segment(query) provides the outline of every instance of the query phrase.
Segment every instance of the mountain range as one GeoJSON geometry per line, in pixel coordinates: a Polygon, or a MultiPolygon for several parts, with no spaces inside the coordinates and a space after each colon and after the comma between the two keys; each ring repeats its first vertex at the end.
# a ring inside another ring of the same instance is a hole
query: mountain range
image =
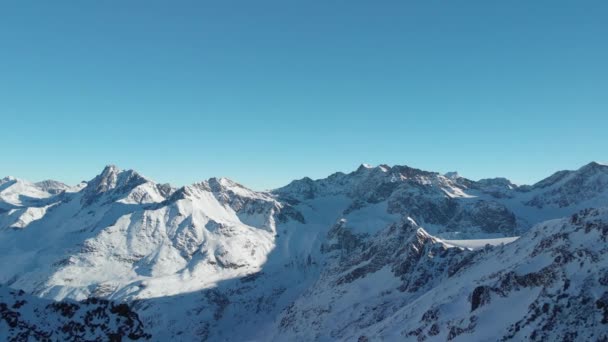
{"type": "Polygon", "coordinates": [[[472,181],[453,172],[443,175],[406,166],[365,165],[350,173],[336,173],[319,180],[303,178],[271,191],[254,191],[227,178],[215,178],[179,188],[158,183],[135,172],[110,165],[90,181],[71,186],[52,180],[34,183],[8,176],[0,181],[0,338],[8,340],[93,340],[326,341],[415,341],[608,340],[608,166],[593,162],[571,171],[560,171],[533,185],[517,185],[502,177],[472,181]]]}

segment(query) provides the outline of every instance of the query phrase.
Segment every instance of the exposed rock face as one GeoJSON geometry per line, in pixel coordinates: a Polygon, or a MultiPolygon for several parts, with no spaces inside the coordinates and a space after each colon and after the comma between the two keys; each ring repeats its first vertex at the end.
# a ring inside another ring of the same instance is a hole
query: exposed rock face
{"type": "Polygon", "coordinates": [[[518,227],[517,215],[507,204],[500,201],[510,200],[521,194],[517,186],[503,178],[487,179],[474,182],[453,174],[446,176],[403,166],[391,167],[383,165],[376,167],[362,166],[356,171],[349,174],[337,173],[325,179],[314,181],[308,178],[297,181],[275,191],[281,200],[296,203],[310,201],[319,198],[334,196],[347,196],[352,202],[343,214],[347,214],[378,203],[387,203],[387,213],[410,217],[421,224],[436,227],[435,233],[454,232],[464,236],[471,236],[482,233],[506,236],[517,234],[528,226],[518,227]]]}
{"type": "Polygon", "coordinates": [[[517,235],[517,222],[515,214],[503,205],[494,201],[489,201],[481,200],[473,203],[457,213],[447,224],[448,228],[456,230],[464,226],[480,227],[483,232],[488,233],[494,233],[508,235],[517,235]]]}
{"type": "Polygon", "coordinates": [[[324,179],[314,180],[307,178],[293,182],[275,191],[280,199],[291,203],[308,202],[321,198],[336,196],[346,196],[351,202],[344,215],[378,203],[387,203],[387,213],[410,217],[434,234],[447,237],[504,236],[520,234],[534,224],[559,215],[569,215],[584,208],[602,206],[608,203],[608,166],[593,162],[575,171],[561,171],[532,186],[518,186],[503,177],[473,181],[451,172],[445,176],[404,166],[390,167],[386,165],[375,167],[363,165],[356,171],[348,174],[336,173],[324,179]]]}
{"type": "Polygon", "coordinates": [[[515,191],[520,190],[520,188],[509,180],[505,178],[494,178],[490,179],[482,179],[474,183],[471,183],[469,186],[480,190],[485,193],[490,195],[495,198],[512,198],[516,195],[515,191]]]}
{"type": "Polygon", "coordinates": [[[109,199],[112,200],[116,197],[128,192],[134,189],[138,186],[148,182],[148,180],[132,170],[122,171],[113,165],[106,166],[102,172],[102,173],[89,182],[86,187],[81,201],[85,207],[100,199],[109,196],[115,197],[109,199]]]}
{"type": "Polygon", "coordinates": [[[104,340],[109,341],[134,340],[148,340],[152,337],[145,329],[137,314],[126,304],[118,304],[103,300],[91,298],[81,302],[68,301],[54,302],[27,295],[23,291],[11,290],[5,287],[0,287],[0,339],[7,341],[85,341],[104,340]]]}
{"type": "Polygon", "coordinates": [[[283,313],[279,328],[278,341],[283,338],[297,340],[320,339],[324,336],[330,336],[334,339],[345,340],[358,339],[356,332],[369,328],[388,318],[407,303],[414,300],[436,286],[445,279],[455,275],[464,267],[470,263],[474,252],[458,248],[453,248],[428,234],[412,220],[408,218],[385,229],[366,239],[354,238],[347,228],[348,222],[340,221],[330,232],[329,246],[324,247],[324,252],[329,254],[328,264],[319,281],[283,313]]]}
{"type": "Polygon", "coordinates": [[[346,195],[353,198],[358,198],[366,202],[375,203],[388,199],[392,192],[397,189],[400,182],[411,180],[415,183],[428,183],[435,177],[439,176],[437,173],[429,172],[405,166],[398,166],[390,167],[386,165],[382,165],[377,167],[371,167],[362,165],[355,171],[349,174],[339,173],[333,174],[327,178],[314,181],[309,178],[294,181],[282,188],[275,190],[275,193],[286,198],[301,199],[311,199],[319,197],[335,195],[346,195]]]}
{"type": "Polygon", "coordinates": [[[455,272],[454,267],[462,261],[461,257],[467,253],[463,250],[450,248],[439,240],[431,236],[409,218],[399,223],[391,225],[379,234],[364,242],[346,238],[350,236],[348,230],[344,229],[344,221],[340,226],[342,235],[337,239],[340,243],[335,249],[341,252],[345,250],[347,254],[339,253],[340,257],[337,265],[328,269],[327,274],[340,274],[341,276],[335,281],[336,285],[347,284],[376,272],[389,265],[394,275],[400,277],[402,283],[399,287],[399,291],[416,292],[425,287],[427,281],[441,273],[455,272]],[[426,268],[428,263],[433,263],[431,269],[426,268]],[[428,272],[433,269],[433,276],[428,272]]]}

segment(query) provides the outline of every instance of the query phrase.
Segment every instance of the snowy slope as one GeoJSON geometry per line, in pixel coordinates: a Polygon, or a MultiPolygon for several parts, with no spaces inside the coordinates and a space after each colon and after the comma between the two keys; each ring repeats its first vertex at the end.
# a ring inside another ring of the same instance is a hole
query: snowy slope
{"type": "Polygon", "coordinates": [[[44,199],[50,196],[50,193],[31,183],[11,176],[0,179],[0,204],[2,204],[2,208],[9,208],[19,206],[26,206],[34,204],[38,202],[38,200],[44,199]]]}

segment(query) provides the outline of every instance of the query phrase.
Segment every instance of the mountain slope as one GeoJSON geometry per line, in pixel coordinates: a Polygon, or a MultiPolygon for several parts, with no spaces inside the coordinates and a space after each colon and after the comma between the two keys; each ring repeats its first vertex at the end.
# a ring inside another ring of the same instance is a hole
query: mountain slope
{"type": "Polygon", "coordinates": [[[575,171],[565,171],[559,172],[540,182],[534,185],[531,189],[537,192],[526,204],[541,208],[549,206],[562,208],[569,207],[574,205],[591,207],[607,203],[608,197],[606,190],[608,186],[608,165],[604,165],[594,162],[592,162],[575,171]]]}
{"type": "Polygon", "coordinates": [[[322,274],[321,279],[283,313],[275,340],[364,340],[368,338],[394,340],[462,340],[531,340],[535,341],[558,340],[604,340],[608,338],[608,250],[605,246],[608,238],[608,209],[583,211],[569,218],[541,223],[512,244],[473,251],[452,247],[433,238],[412,222],[405,222],[382,231],[370,244],[362,244],[345,257],[340,258],[322,274]]]}

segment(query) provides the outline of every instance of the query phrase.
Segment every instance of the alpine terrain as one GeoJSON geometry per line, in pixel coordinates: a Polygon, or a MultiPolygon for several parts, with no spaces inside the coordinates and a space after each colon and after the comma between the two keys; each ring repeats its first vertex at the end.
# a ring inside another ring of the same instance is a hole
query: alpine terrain
{"type": "Polygon", "coordinates": [[[335,173],[324,179],[301,178],[273,191],[258,192],[225,178],[214,178],[179,188],[156,182],[136,172],[110,165],[89,181],[72,186],[51,180],[35,183],[9,176],[0,180],[0,339],[14,341],[41,340],[272,341],[608,341],[608,166],[593,162],[573,171],[560,171],[533,185],[517,185],[504,178],[469,180],[454,172],[443,175],[406,166],[362,165],[351,173],[335,173]]]}

